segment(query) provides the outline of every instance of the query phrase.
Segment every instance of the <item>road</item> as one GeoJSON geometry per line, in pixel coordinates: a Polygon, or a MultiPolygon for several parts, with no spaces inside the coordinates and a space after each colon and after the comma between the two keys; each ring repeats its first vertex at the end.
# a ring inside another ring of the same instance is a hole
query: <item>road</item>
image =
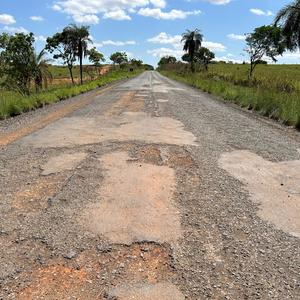
{"type": "Polygon", "coordinates": [[[139,77],[88,93],[0,123],[0,286],[0,299],[149,299],[153,300],[172,299],[300,299],[300,135],[296,131],[214,98],[194,89],[167,79],[156,72],[145,72],[139,77]]]}

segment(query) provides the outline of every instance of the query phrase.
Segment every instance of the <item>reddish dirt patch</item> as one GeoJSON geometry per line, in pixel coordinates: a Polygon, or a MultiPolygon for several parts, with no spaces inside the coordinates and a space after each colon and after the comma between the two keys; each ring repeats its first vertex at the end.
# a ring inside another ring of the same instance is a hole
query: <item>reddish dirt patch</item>
{"type": "Polygon", "coordinates": [[[195,167],[195,162],[191,155],[188,152],[181,148],[176,148],[172,147],[168,149],[167,157],[166,161],[167,165],[173,168],[188,168],[195,167]]]}
{"type": "Polygon", "coordinates": [[[137,159],[142,162],[151,164],[162,165],[163,161],[162,160],[160,147],[156,145],[145,145],[138,149],[134,154],[137,159]]]}
{"type": "Polygon", "coordinates": [[[19,210],[23,210],[27,213],[28,212],[32,212],[47,208],[48,204],[47,200],[58,192],[59,189],[64,181],[64,175],[54,175],[52,176],[44,177],[40,177],[34,182],[26,185],[21,188],[14,196],[12,200],[12,208],[19,210]]]}
{"type": "Polygon", "coordinates": [[[39,269],[32,275],[32,281],[30,285],[19,293],[17,297],[18,300],[26,300],[33,299],[31,300],[46,299],[77,299],[102,299],[98,292],[94,291],[89,287],[91,284],[85,270],[78,270],[60,265],[54,265],[39,269]]]}
{"type": "Polygon", "coordinates": [[[136,92],[130,91],[132,92],[126,92],[121,98],[121,99],[116,102],[105,114],[107,116],[117,116],[121,114],[123,112],[137,112],[142,111],[145,105],[145,104],[144,100],[139,98],[140,99],[135,98],[135,96],[136,92]]]}
{"type": "Polygon", "coordinates": [[[110,288],[124,284],[144,284],[151,285],[163,282],[170,281],[176,277],[172,265],[171,250],[166,246],[150,243],[142,243],[129,246],[115,246],[114,249],[102,252],[98,252],[94,250],[85,251],[78,256],[74,261],[71,261],[66,264],[62,262],[37,269],[34,272],[20,275],[22,280],[29,282],[28,286],[17,292],[16,299],[20,300],[57,299],[87,299],[96,300],[109,299],[108,292],[110,288]]]}

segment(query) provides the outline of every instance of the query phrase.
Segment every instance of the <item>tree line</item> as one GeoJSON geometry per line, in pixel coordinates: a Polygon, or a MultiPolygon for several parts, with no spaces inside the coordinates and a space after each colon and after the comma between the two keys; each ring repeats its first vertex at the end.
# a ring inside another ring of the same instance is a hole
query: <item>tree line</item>
{"type": "MultiPolygon", "coordinates": [[[[249,79],[251,79],[258,64],[262,62],[264,58],[268,58],[277,63],[277,57],[281,55],[286,51],[297,51],[300,47],[300,0],[296,0],[282,8],[275,17],[273,24],[255,28],[253,32],[245,35],[246,45],[245,51],[248,53],[250,65],[249,72],[249,79]]],[[[182,34],[183,51],[186,53],[182,56],[182,61],[190,63],[191,72],[195,72],[195,64],[197,63],[203,66],[207,70],[210,62],[215,58],[215,54],[208,49],[202,46],[203,36],[199,30],[196,29],[192,31],[188,30],[182,34]]],[[[178,60],[172,56],[166,56],[161,58],[158,64],[160,68],[167,64],[175,64],[178,60]]]]}
{"type": "MultiPolygon", "coordinates": [[[[23,94],[29,95],[33,82],[37,92],[41,90],[43,87],[47,88],[49,80],[52,80],[52,75],[49,69],[49,64],[55,60],[60,60],[68,69],[72,83],[75,84],[73,70],[76,63],[79,62],[80,76],[80,83],[83,84],[83,61],[85,57],[92,63],[96,71],[105,60],[104,55],[95,48],[88,48],[91,43],[89,26],[79,26],[72,24],[52,36],[47,38],[45,47],[40,53],[36,53],[34,46],[35,38],[33,34],[18,33],[11,35],[3,32],[0,36],[0,75],[1,85],[10,90],[15,90],[23,94]],[[52,60],[46,57],[47,52],[52,55],[52,60]]],[[[134,66],[140,67],[144,62],[134,59],[130,60],[125,52],[116,52],[111,55],[110,58],[114,65],[122,66],[129,63],[134,66]]]]}

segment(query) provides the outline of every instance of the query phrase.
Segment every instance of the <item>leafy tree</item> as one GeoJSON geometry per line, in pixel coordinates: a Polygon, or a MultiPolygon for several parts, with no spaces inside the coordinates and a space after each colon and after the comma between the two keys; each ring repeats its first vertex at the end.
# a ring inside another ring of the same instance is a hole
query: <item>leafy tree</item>
{"type": "Polygon", "coordinates": [[[74,84],[73,70],[74,64],[76,61],[77,54],[74,50],[74,40],[72,36],[67,28],[65,28],[62,32],[54,34],[52,37],[47,38],[47,43],[45,49],[49,51],[50,53],[54,53],[53,58],[56,59],[62,59],[64,64],[68,67],[71,79],[73,84],[74,84]]]}
{"type": "Polygon", "coordinates": [[[196,54],[197,61],[201,63],[205,68],[207,70],[208,70],[208,66],[211,61],[215,58],[215,54],[208,49],[209,48],[201,47],[197,53],[196,54]]]}
{"type": "Polygon", "coordinates": [[[158,66],[161,67],[167,64],[174,64],[178,61],[177,60],[175,57],[171,56],[165,56],[163,57],[162,57],[158,63],[158,66]]]}
{"type": "Polygon", "coordinates": [[[276,56],[282,55],[285,50],[285,43],[281,33],[281,29],[279,27],[268,25],[270,26],[264,26],[256,28],[253,33],[247,35],[246,39],[247,47],[245,51],[248,52],[250,59],[250,63],[249,78],[252,78],[253,73],[255,69],[258,64],[263,58],[263,57],[267,57],[271,58],[276,63],[276,56]]]}
{"type": "Polygon", "coordinates": [[[34,49],[33,45],[35,40],[33,33],[28,34],[20,33],[11,36],[5,33],[0,36],[0,49],[2,49],[0,54],[1,68],[1,72],[3,73],[5,80],[5,85],[10,89],[17,90],[23,94],[30,94],[30,84],[33,74],[34,70],[34,66],[32,62],[32,58],[34,53],[34,49]]]}
{"type": "Polygon", "coordinates": [[[193,31],[187,30],[182,36],[182,42],[184,43],[183,50],[188,53],[190,59],[191,69],[193,73],[195,71],[194,62],[194,58],[195,54],[200,48],[202,43],[203,37],[203,36],[198,29],[196,29],[193,31]]]}
{"type": "Polygon", "coordinates": [[[130,60],[130,63],[135,66],[137,67],[141,67],[143,63],[143,61],[142,60],[138,60],[133,58],[133,59],[130,60]]]}
{"type": "Polygon", "coordinates": [[[92,42],[89,37],[90,35],[88,26],[80,26],[80,27],[74,24],[70,25],[63,30],[68,34],[72,41],[73,51],[75,56],[79,59],[80,69],[80,82],[82,85],[83,81],[83,58],[87,56],[88,54],[88,43],[92,42]]]}
{"type": "MultiPolygon", "coordinates": [[[[215,54],[209,50],[210,49],[204,47],[200,47],[200,48],[194,55],[194,63],[199,63],[204,66],[205,69],[208,70],[208,66],[211,61],[215,58],[215,54]]],[[[191,59],[189,55],[190,54],[185,54],[182,56],[182,60],[189,63],[191,62],[190,59],[191,59]]]]}
{"type": "Polygon", "coordinates": [[[95,67],[95,68],[99,70],[100,66],[101,66],[101,62],[104,62],[105,60],[104,55],[101,53],[94,47],[95,48],[89,49],[87,53],[89,57],[89,61],[91,61],[95,67]]]}
{"type": "Polygon", "coordinates": [[[53,79],[53,77],[50,71],[49,70],[49,64],[52,60],[50,59],[45,58],[45,50],[43,50],[39,53],[33,53],[32,57],[33,73],[33,79],[35,84],[36,90],[37,91],[41,90],[44,84],[45,88],[49,87],[48,86],[48,81],[53,79]]]}
{"type": "Polygon", "coordinates": [[[126,53],[127,52],[115,52],[117,53],[113,53],[110,57],[110,59],[114,64],[118,64],[120,66],[122,64],[124,64],[128,62],[128,57],[126,53]]]}
{"type": "Polygon", "coordinates": [[[275,19],[275,25],[281,24],[282,28],[282,33],[286,40],[287,48],[292,51],[293,51],[300,48],[300,0],[294,0],[291,4],[287,5],[279,11],[275,19]]]}

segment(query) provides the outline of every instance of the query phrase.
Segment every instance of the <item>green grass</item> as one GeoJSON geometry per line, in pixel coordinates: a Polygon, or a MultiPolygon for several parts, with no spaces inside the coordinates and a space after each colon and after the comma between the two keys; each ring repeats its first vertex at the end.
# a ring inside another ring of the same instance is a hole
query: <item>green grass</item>
{"type": "Polygon", "coordinates": [[[116,81],[136,76],[143,71],[141,70],[136,70],[133,72],[129,72],[126,70],[115,70],[117,71],[112,71],[96,80],[85,83],[83,85],[69,86],[54,88],[38,93],[34,93],[29,96],[23,96],[17,93],[3,90],[0,90],[0,119],[4,119],[9,117],[18,115],[24,112],[32,110],[41,107],[45,105],[63,100],[97,88],[116,81]]]}
{"type": "Polygon", "coordinates": [[[185,70],[176,70],[172,69],[161,71],[162,74],[176,80],[180,81],[209,93],[220,97],[227,101],[232,102],[248,109],[254,110],[265,116],[279,121],[287,125],[294,126],[300,130],[300,66],[296,65],[276,65],[258,66],[254,79],[250,84],[247,78],[247,65],[216,64],[211,66],[209,72],[200,72],[193,74],[185,70]]]}

